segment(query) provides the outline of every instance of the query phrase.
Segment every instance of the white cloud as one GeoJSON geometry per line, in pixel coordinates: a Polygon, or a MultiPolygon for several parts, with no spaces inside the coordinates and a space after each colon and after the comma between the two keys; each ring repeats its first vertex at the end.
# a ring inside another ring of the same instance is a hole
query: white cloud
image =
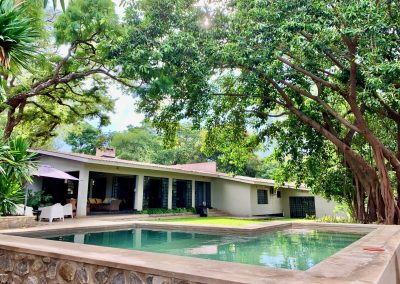
{"type": "Polygon", "coordinates": [[[128,125],[139,126],[144,118],[144,114],[140,113],[136,111],[138,102],[138,98],[133,98],[132,96],[123,94],[121,90],[117,87],[118,86],[114,84],[109,87],[109,93],[112,98],[116,100],[115,104],[114,113],[110,113],[110,120],[111,124],[103,129],[106,131],[121,131],[125,130],[128,125]]]}

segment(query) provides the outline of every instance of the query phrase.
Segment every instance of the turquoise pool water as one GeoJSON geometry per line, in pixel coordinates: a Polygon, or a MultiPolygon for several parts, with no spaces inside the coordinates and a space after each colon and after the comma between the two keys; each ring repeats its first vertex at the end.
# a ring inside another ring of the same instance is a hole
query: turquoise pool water
{"type": "Polygon", "coordinates": [[[364,235],[359,234],[328,232],[313,230],[287,230],[264,233],[252,236],[234,235],[219,235],[199,233],[140,229],[123,230],[102,232],[90,232],[83,234],[65,235],[46,238],[53,240],[127,249],[194,257],[208,259],[249,264],[272,267],[300,270],[306,270],[354,242],[364,235]]]}

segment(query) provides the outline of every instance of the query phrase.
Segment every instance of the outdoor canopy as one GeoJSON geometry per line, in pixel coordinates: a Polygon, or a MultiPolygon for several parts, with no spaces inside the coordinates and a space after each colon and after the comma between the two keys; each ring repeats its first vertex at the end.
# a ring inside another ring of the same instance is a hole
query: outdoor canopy
{"type": "Polygon", "coordinates": [[[59,179],[70,180],[79,180],[79,179],[68,174],[51,166],[47,165],[42,165],[38,167],[36,171],[32,173],[32,175],[37,176],[43,177],[47,177],[59,179]]]}
{"type": "MultiPolygon", "coordinates": [[[[45,177],[60,179],[69,180],[79,180],[79,179],[68,174],[51,166],[47,165],[41,165],[30,175],[34,176],[45,177]]],[[[24,212],[24,216],[26,212],[27,201],[28,195],[28,190],[26,190],[25,193],[24,212]]]]}

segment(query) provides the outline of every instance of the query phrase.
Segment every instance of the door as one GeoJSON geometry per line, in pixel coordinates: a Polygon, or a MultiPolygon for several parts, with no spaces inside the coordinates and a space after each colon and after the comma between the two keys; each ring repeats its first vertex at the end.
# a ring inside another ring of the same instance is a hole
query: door
{"type": "Polygon", "coordinates": [[[92,179],[91,178],[92,186],[92,198],[96,198],[103,199],[106,197],[106,187],[107,181],[106,177],[96,177],[92,179]]]}
{"type": "Polygon", "coordinates": [[[305,197],[299,196],[301,197],[289,197],[290,211],[290,217],[293,218],[304,218],[308,215],[309,216],[315,216],[316,213],[315,208],[315,198],[313,197],[305,197]]]}
{"type": "Polygon", "coordinates": [[[192,182],[189,180],[178,180],[174,179],[173,182],[173,189],[172,204],[173,208],[185,208],[192,207],[192,182]]]}
{"type": "Polygon", "coordinates": [[[116,198],[122,200],[121,207],[120,205],[121,210],[133,210],[134,206],[134,202],[135,192],[134,193],[136,182],[136,178],[134,177],[118,177],[118,180],[119,186],[116,198]]]}
{"type": "Polygon", "coordinates": [[[211,183],[209,182],[202,182],[196,181],[195,184],[195,193],[196,207],[202,206],[204,201],[205,203],[206,201],[206,206],[209,208],[211,208],[211,183]]]}

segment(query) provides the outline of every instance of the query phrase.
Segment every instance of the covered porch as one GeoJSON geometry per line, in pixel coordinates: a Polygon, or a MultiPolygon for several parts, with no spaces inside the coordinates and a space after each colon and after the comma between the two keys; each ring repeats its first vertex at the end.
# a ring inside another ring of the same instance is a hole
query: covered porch
{"type": "Polygon", "coordinates": [[[82,174],[88,176],[87,186],[85,186],[86,181],[80,178],[78,186],[77,216],[80,216],[109,213],[133,213],[144,210],[160,208],[164,209],[187,208],[194,208],[201,205],[206,202],[207,206],[211,208],[211,181],[198,181],[194,179],[171,177],[166,177],[161,174],[157,175],[150,175],[139,173],[126,174],[101,172],[97,171],[89,171],[88,174],[82,174]],[[87,206],[85,203],[84,192],[87,188],[87,206]],[[114,203],[114,206],[106,207],[108,203],[114,203]]]}

